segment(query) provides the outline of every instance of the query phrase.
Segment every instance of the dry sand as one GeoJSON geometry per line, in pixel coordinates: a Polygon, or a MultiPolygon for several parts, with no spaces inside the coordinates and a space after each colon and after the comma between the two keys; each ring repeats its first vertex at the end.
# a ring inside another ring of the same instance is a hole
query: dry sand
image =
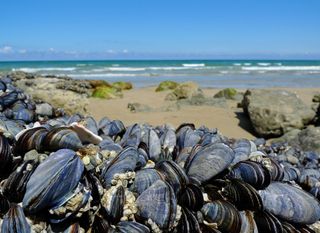
{"type": "MultiPolygon", "coordinates": [[[[143,123],[148,123],[154,125],[161,125],[167,123],[177,126],[182,123],[193,122],[197,127],[204,125],[210,128],[218,128],[222,134],[229,137],[254,139],[255,136],[248,119],[243,113],[242,108],[237,108],[237,101],[229,100],[227,101],[228,107],[226,108],[207,106],[182,106],[179,110],[167,112],[163,110],[163,107],[170,105],[172,102],[164,100],[166,95],[170,92],[155,92],[155,87],[145,87],[147,88],[133,89],[128,91],[124,91],[124,95],[122,99],[106,100],[98,99],[94,98],[90,98],[90,103],[88,109],[89,113],[98,120],[105,116],[109,117],[111,119],[118,119],[124,122],[125,125],[129,125],[136,122],[143,123]],[[150,106],[153,110],[149,112],[142,112],[132,113],[127,107],[128,103],[132,103],[135,102],[150,106]]],[[[296,93],[306,104],[311,105],[313,95],[320,91],[319,89],[313,88],[303,88],[301,89],[287,88],[285,89],[296,93]]],[[[213,96],[219,89],[204,89],[205,94],[208,96],[213,96]]]]}

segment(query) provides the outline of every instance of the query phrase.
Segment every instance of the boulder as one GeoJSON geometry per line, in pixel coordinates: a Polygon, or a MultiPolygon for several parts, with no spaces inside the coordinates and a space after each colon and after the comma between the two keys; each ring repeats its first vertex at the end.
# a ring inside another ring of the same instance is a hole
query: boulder
{"type": "Polygon", "coordinates": [[[107,86],[111,87],[113,86],[106,81],[104,80],[88,80],[88,81],[93,89],[94,88],[95,88],[99,86],[107,86]]]}
{"type": "Polygon", "coordinates": [[[238,94],[237,90],[233,88],[226,88],[222,90],[221,90],[214,95],[214,98],[220,98],[231,99],[235,100],[237,98],[237,94],[238,94]]]}
{"type": "Polygon", "coordinates": [[[113,87],[105,86],[99,86],[95,88],[92,94],[92,97],[99,98],[107,99],[111,99],[118,98],[123,96],[122,92],[120,90],[113,87]]]}
{"type": "Polygon", "coordinates": [[[311,125],[306,128],[302,130],[292,139],[288,141],[289,145],[297,147],[303,150],[304,151],[313,151],[318,153],[319,155],[320,153],[320,127],[316,127],[311,125]]]}
{"type": "Polygon", "coordinates": [[[158,92],[164,91],[171,90],[175,89],[179,84],[177,82],[166,80],[168,81],[164,81],[159,84],[155,91],[158,92]]]}
{"type": "Polygon", "coordinates": [[[186,82],[178,85],[173,91],[173,92],[168,94],[165,99],[171,101],[183,99],[189,99],[193,96],[199,94],[199,92],[202,92],[197,83],[193,82],[186,82]]]}
{"type": "Polygon", "coordinates": [[[265,137],[276,136],[280,136],[287,132],[291,131],[293,129],[300,129],[313,120],[315,113],[311,108],[304,104],[298,96],[291,92],[279,90],[247,90],[242,101],[243,110],[248,115],[255,130],[259,135],[265,137]]]}
{"type": "Polygon", "coordinates": [[[129,90],[133,88],[133,87],[132,83],[128,82],[120,81],[116,82],[115,81],[112,85],[114,88],[122,90],[129,90]]]}

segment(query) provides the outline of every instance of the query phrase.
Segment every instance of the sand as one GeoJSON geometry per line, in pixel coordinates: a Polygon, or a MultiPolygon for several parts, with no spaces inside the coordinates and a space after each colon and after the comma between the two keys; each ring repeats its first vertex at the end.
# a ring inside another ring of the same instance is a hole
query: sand
{"type": "MultiPolygon", "coordinates": [[[[173,103],[169,101],[165,101],[165,96],[170,92],[156,92],[154,91],[156,87],[146,87],[144,88],[137,88],[123,92],[123,98],[110,100],[106,100],[91,98],[88,109],[89,114],[93,116],[98,120],[105,116],[109,117],[111,119],[118,119],[124,122],[125,125],[129,125],[137,122],[142,123],[148,123],[154,125],[160,125],[168,123],[176,127],[182,123],[190,122],[194,123],[197,127],[204,125],[210,128],[218,128],[221,133],[227,137],[255,139],[256,137],[248,119],[244,114],[241,108],[237,108],[237,101],[231,100],[227,101],[228,108],[208,106],[183,106],[179,109],[175,111],[164,111],[163,108],[173,103]],[[133,113],[127,108],[128,104],[134,102],[147,105],[153,109],[149,112],[141,112],[133,113]]],[[[284,88],[295,93],[307,104],[312,105],[312,96],[320,91],[318,88],[303,88],[299,89],[295,88],[284,88]]],[[[203,89],[207,96],[212,96],[219,90],[217,89],[203,89]]]]}

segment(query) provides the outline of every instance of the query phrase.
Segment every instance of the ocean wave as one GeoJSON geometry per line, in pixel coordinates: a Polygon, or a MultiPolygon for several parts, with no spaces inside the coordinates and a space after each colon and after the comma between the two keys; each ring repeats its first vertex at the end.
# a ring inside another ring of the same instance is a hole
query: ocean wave
{"type": "Polygon", "coordinates": [[[126,67],[112,67],[108,68],[105,68],[111,71],[145,71],[146,69],[147,68],[142,68],[126,67]]]}
{"type": "Polygon", "coordinates": [[[256,71],[305,71],[320,70],[320,66],[275,66],[263,67],[253,66],[251,67],[242,67],[243,70],[256,71]]]}
{"type": "Polygon", "coordinates": [[[204,63],[201,63],[197,64],[181,64],[185,67],[203,67],[206,65],[204,63]]]}
{"type": "Polygon", "coordinates": [[[56,67],[45,67],[43,68],[22,68],[14,69],[13,67],[12,71],[20,71],[32,73],[44,71],[73,71],[77,69],[74,67],[68,67],[64,68],[56,67]]]}
{"type": "Polygon", "coordinates": [[[75,73],[73,74],[68,74],[68,76],[76,78],[86,78],[103,77],[127,77],[144,76],[150,76],[150,74],[137,74],[119,73],[109,73],[91,74],[83,74],[75,73]]]}
{"type": "Polygon", "coordinates": [[[269,63],[256,63],[260,66],[269,66],[271,64],[269,63]]]}
{"type": "Polygon", "coordinates": [[[241,66],[241,63],[233,63],[234,66],[241,66]]]}
{"type": "Polygon", "coordinates": [[[250,66],[252,64],[250,63],[244,63],[245,66],[250,66]]]}

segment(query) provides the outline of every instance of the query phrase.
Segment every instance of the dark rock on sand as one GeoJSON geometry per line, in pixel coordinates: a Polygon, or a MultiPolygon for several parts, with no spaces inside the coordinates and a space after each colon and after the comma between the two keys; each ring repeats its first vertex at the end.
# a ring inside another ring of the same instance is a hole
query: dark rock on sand
{"type": "Polygon", "coordinates": [[[149,112],[153,109],[149,106],[144,104],[140,104],[140,103],[135,102],[133,103],[128,103],[128,104],[127,108],[131,111],[130,112],[136,113],[137,112],[149,112]]]}
{"type": "Polygon", "coordinates": [[[298,96],[291,92],[279,90],[247,90],[242,101],[242,105],[245,113],[247,113],[256,132],[261,136],[269,137],[272,136],[280,136],[287,132],[291,131],[293,129],[300,129],[313,120],[315,113],[311,108],[304,104],[298,96]]]}
{"type": "Polygon", "coordinates": [[[179,84],[177,82],[171,81],[167,80],[169,81],[164,81],[159,84],[155,91],[157,92],[170,90],[174,90],[179,84]]]}

